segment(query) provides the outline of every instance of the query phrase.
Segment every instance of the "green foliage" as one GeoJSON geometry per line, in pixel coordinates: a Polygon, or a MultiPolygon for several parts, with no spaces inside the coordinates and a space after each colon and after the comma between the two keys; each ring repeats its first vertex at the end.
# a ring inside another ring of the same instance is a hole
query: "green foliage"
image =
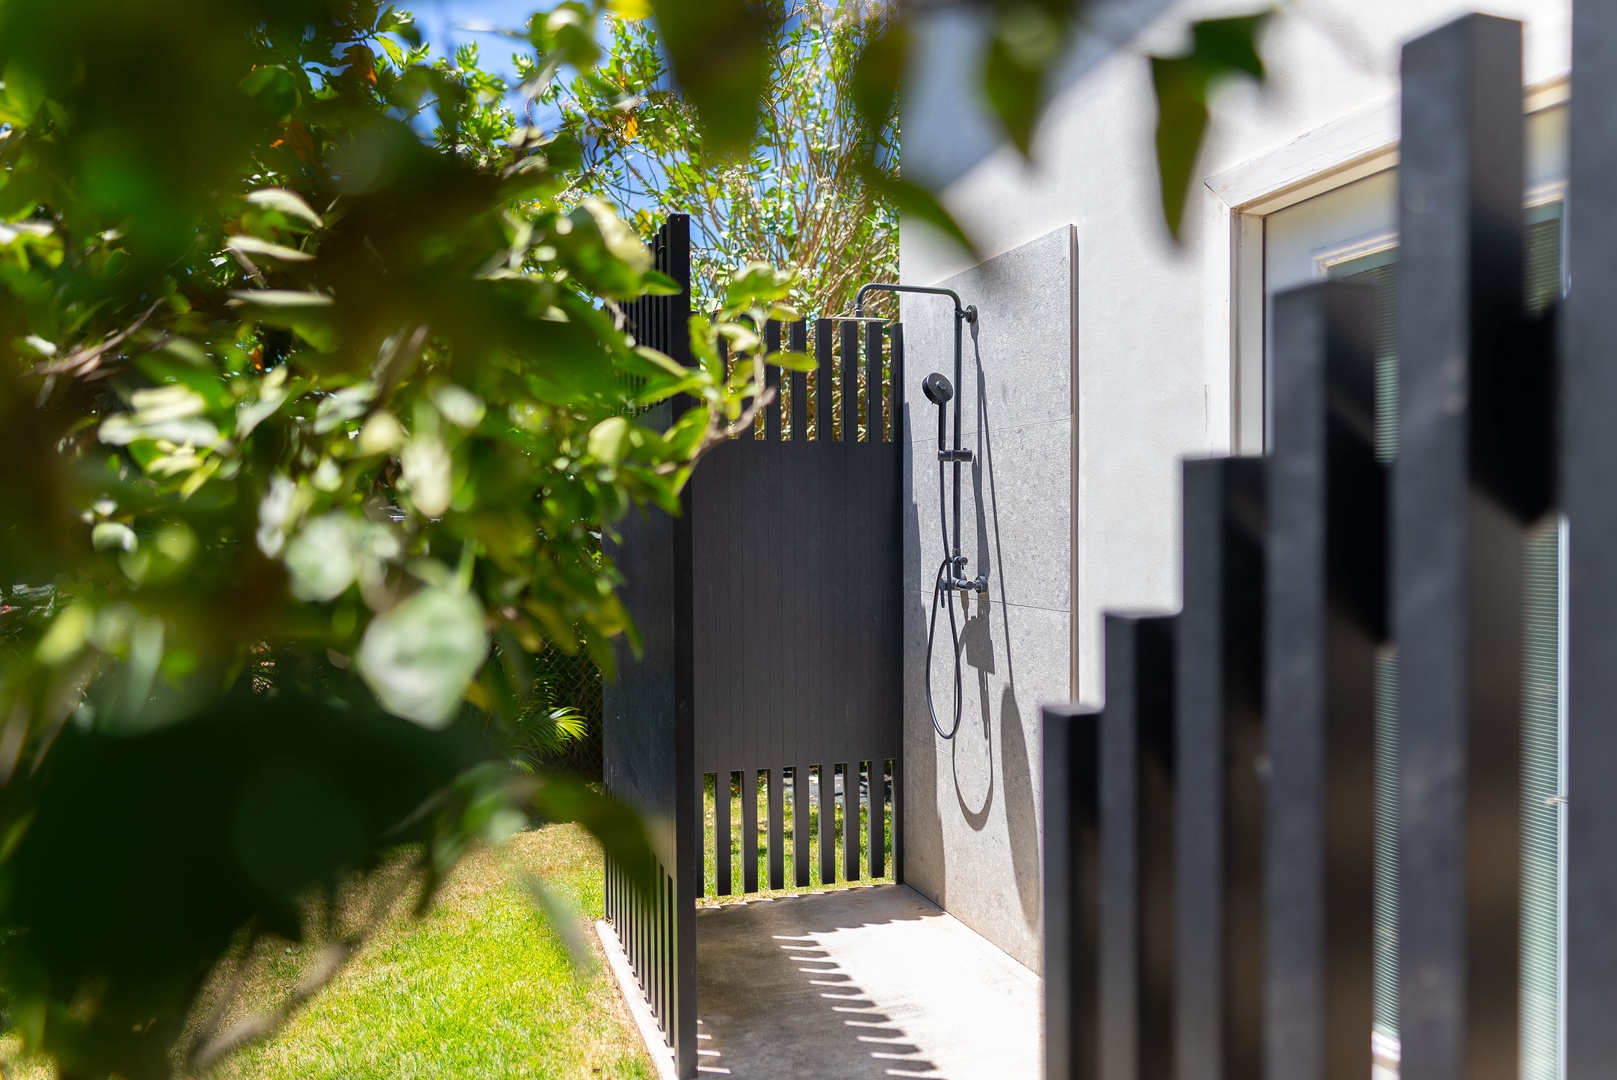
{"type": "MultiPolygon", "coordinates": [[[[645,836],[627,813],[575,784],[513,774],[482,730],[558,740],[573,721],[529,708],[526,658],[548,642],[610,664],[609,639],[630,629],[598,536],[637,502],[673,509],[694,461],[744,418],[743,403],[768,360],[751,329],[789,295],[789,276],[757,272],[696,330],[700,366],[687,370],[627,334],[618,304],[672,286],[610,206],[572,193],[583,150],[571,137],[521,126],[472,48],[433,63],[408,16],[363,0],[4,0],[0,15],[0,401],[0,506],[0,958],[0,979],[29,1046],[57,1057],[68,1076],[163,1076],[202,981],[244,936],[302,934],[307,904],[409,840],[422,843],[414,872],[430,886],[476,838],[503,836],[530,811],[587,824],[633,866],[644,865],[645,836]],[[646,426],[643,407],[680,393],[695,403],[666,430],[646,426]],[[732,374],[713,362],[720,336],[741,361],[732,374]]],[[[533,72],[586,71],[595,59],[590,8],[567,3],[532,22],[533,72]]],[[[241,1034],[212,1032],[206,1054],[234,1046],[241,1034]]]]}
{"type": "Polygon", "coordinates": [[[597,196],[634,210],[632,221],[647,236],[666,212],[688,213],[692,222],[694,284],[701,306],[721,307],[738,268],[757,261],[799,268],[790,301],[802,312],[831,314],[845,310],[860,283],[897,277],[897,165],[897,89],[871,91],[866,73],[874,57],[888,64],[901,61],[900,34],[889,10],[856,0],[794,0],[765,13],[750,9],[746,18],[769,24],[770,46],[755,55],[773,61],[755,111],[737,110],[738,92],[709,95],[706,83],[694,87],[682,79],[681,56],[694,44],[671,30],[678,22],[613,18],[607,26],[608,54],[596,69],[551,84],[542,101],[560,111],[562,132],[581,147],[583,162],[572,189],[575,197],[597,196]],[[707,123],[716,109],[723,129],[707,123]],[[729,132],[730,124],[742,125],[743,136],[729,132]]]}
{"type": "MultiPolygon", "coordinates": [[[[621,808],[573,782],[512,771],[502,745],[560,740],[572,719],[532,702],[527,658],[546,646],[586,650],[609,670],[613,636],[632,633],[598,540],[636,503],[671,509],[700,454],[747,424],[767,363],[803,369],[807,356],[769,355],[754,328],[798,303],[837,311],[860,279],[890,276],[896,210],[962,235],[933,195],[896,175],[896,90],[912,38],[892,5],[786,6],[786,0],[571,0],[533,17],[522,40],[524,93],[564,107],[559,131],[510,112],[504,81],[481,70],[474,47],[433,62],[409,15],[362,0],[0,0],[0,458],[0,781],[0,981],[29,1048],[55,1056],[68,1078],[167,1075],[184,1030],[203,1059],[265,1032],[276,1016],[225,1029],[196,1011],[202,984],[270,932],[298,939],[353,876],[373,874],[398,844],[416,843],[407,870],[424,895],[473,843],[508,833],[528,813],[584,823],[630,867],[649,867],[642,827],[621,808]],[[639,209],[652,199],[711,224],[690,370],[632,339],[620,304],[672,288],[612,201],[639,209]],[[691,406],[663,430],[648,425],[646,406],[682,394],[691,406]],[[801,281],[761,262],[787,254],[808,269],[801,281]],[[597,25],[611,11],[611,50],[602,56],[597,25]]],[[[1079,9],[1053,0],[980,0],[995,31],[982,74],[987,98],[1025,150],[1052,64],[1071,36],[1079,9]]],[[[1176,182],[1200,137],[1208,88],[1231,72],[1262,75],[1251,46],[1257,20],[1201,23],[1191,57],[1162,68],[1164,174],[1176,182]]],[[[327,978],[368,931],[343,938],[327,978]]]]}
{"type": "MultiPolygon", "coordinates": [[[[761,75],[751,50],[776,48],[770,29],[793,24],[792,0],[638,0],[621,7],[655,11],[663,30],[675,85],[689,102],[699,128],[710,140],[716,158],[740,154],[751,145],[746,136],[765,123],[772,94],[758,90],[776,76],[767,51],[761,75]]],[[[1007,139],[1026,156],[1056,70],[1081,30],[1088,0],[960,0],[946,6],[980,12],[988,37],[976,78],[983,100],[999,121],[1007,139]]],[[[1190,174],[1206,128],[1206,94],[1233,73],[1265,77],[1253,43],[1269,12],[1194,23],[1192,51],[1184,57],[1152,58],[1153,80],[1161,114],[1156,142],[1165,222],[1177,238],[1190,174]]],[[[844,7],[866,14],[860,21],[874,30],[856,47],[849,92],[856,112],[869,130],[879,130],[893,107],[914,40],[907,27],[940,5],[847,0],[844,7]]],[[[882,201],[930,225],[969,250],[971,242],[932,192],[898,176],[868,140],[853,157],[859,179],[882,201]]],[[[788,68],[794,61],[785,49],[778,65],[788,68]]]]}
{"type": "Polygon", "coordinates": [[[1262,82],[1266,71],[1256,46],[1256,37],[1270,16],[1265,14],[1199,21],[1192,26],[1192,49],[1184,56],[1152,58],[1153,81],[1159,104],[1159,118],[1156,139],[1165,219],[1175,238],[1179,235],[1194,165],[1204,138],[1208,120],[1208,96],[1215,87],[1233,77],[1246,76],[1262,82]]]}

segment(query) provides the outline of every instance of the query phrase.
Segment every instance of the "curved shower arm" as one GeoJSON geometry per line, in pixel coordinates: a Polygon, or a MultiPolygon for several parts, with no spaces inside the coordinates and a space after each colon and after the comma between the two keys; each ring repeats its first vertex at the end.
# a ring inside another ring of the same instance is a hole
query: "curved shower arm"
{"type": "Polygon", "coordinates": [[[973,309],[963,307],[957,293],[951,289],[875,282],[864,284],[857,292],[854,307],[856,318],[863,318],[863,302],[868,293],[877,291],[884,292],[925,294],[947,296],[954,302],[954,313],[957,318],[963,318],[968,322],[975,322],[975,313],[973,309]]]}

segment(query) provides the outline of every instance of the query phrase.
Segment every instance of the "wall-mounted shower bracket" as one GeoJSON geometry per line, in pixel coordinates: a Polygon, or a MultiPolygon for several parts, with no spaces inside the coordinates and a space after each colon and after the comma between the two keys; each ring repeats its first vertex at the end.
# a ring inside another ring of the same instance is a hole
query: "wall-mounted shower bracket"
{"type": "Polygon", "coordinates": [[[969,463],[973,461],[973,452],[965,449],[939,449],[937,458],[942,462],[952,462],[969,463]]]}

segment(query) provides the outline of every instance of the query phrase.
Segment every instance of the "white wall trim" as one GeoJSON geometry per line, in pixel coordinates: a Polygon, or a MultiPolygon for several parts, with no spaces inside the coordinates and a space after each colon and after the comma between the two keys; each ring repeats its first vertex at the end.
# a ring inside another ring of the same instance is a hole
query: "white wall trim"
{"type": "MultiPolygon", "coordinates": [[[[1207,450],[1254,456],[1265,451],[1264,327],[1264,218],[1269,214],[1397,166],[1401,102],[1396,95],[1309,132],[1292,141],[1206,179],[1205,231],[1208,280],[1206,318],[1208,410],[1207,450]]],[[[1524,87],[1524,116],[1566,104],[1570,97],[1569,73],[1563,71],[1524,87]]],[[[1529,193],[1529,202],[1561,197],[1564,185],[1555,185],[1558,190],[1529,193]]]]}

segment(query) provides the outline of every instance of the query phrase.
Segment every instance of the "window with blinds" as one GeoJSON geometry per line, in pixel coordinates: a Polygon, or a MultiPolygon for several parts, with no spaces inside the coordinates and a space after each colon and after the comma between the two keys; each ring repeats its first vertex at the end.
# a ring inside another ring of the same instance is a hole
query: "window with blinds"
{"type": "MultiPolygon", "coordinates": [[[[1520,1076],[1525,1080],[1560,1080],[1562,923],[1561,914],[1562,762],[1561,683],[1561,534],[1559,522],[1551,518],[1532,530],[1525,548],[1525,614],[1523,732],[1523,984],[1520,1076]]],[[[1374,1030],[1382,1039],[1397,1040],[1397,777],[1398,741],[1396,648],[1387,648],[1378,659],[1375,703],[1376,773],[1375,1009],[1374,1030]]],[[[1376,438],[1378,457],[1387,464],[1396,458],[1398,425],[1397,310],[1398,251],[1395,247],[1330,266],[1329,276],[1372,285],[1376,298],[1376,438]]],[[[1526,286],[1528,307],[1539,311],[1562,294],[1562,205],[1555,203],[1529,209],[1526,236],[1526,286]]]]}

